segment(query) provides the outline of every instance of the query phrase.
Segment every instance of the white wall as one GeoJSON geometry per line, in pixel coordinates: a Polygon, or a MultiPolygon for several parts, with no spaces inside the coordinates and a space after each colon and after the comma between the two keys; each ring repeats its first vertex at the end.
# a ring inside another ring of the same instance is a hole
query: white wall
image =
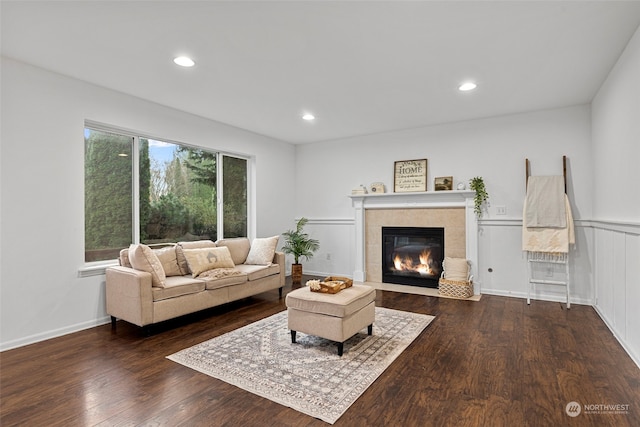
{"type": "Polygon", "coordinates": [[[640,180],[640,104],[640,28],[629,43],[592,103],[594,194],[594,243],[595,249],[594,268],[596,276],[595,308],[636,362],[640,366],[640,257],[640,191],[638,187],[640,180]]]}
{"type": "Polygon", "coordinates": [[[569,157],[569,191],[577,217],[589,217],[591,213],[591,196],[590,111],[588,105],[448,124],[352,138],[322,143],[297,146],[298,212],[310,216],[352,216],[350,201],[346,196],[359,184],[367,186],[375,181],[383,181],[392,192],[393,180],[393,163],[397,160],[428,158],[428,190],[433,190],[433,178],[453,175],[455,183],[462,181],[468,184],[469,179],[478,175],[483,176],[489,192],[491,207],[488,217],[495,218],[495,206],[502,205],[507,207],[507,218],[520,218],[525,189],[525,157],[530,159],[533,173],[537,175],[562,174],[562,154],[569,157]]]}
{"type": "Polygon", "coordinates": [[[106,320],[104,297],[104,276],[78,278],[78,271],[84,263],[84,175],[83,162],[84,150],[83,127],[86,119],[143,132],[149,135],[230,152],[255,156],[257,225],[256,233],[259,237],[279,234],[289,227],[294,214],[293,171],[288,166],[295,163],[295,150],[292,145],[178,111],[7,59],[2,58],[1,196],[1,278],[0,349],[6,349],[102,323],[106,320]],[[279,214],[273,215],[274,206],[279,214]]]}

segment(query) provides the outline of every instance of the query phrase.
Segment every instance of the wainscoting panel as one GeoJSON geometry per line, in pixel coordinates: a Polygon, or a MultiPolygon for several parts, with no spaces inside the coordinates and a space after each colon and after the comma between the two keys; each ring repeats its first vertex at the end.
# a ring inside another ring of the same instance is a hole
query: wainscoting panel
{"type": "Polygon", "coordinates": [[[635,235],[627,235],[625,240],[626,248],[626,278],[625,282],[626,286],[626,296],[625,301],[626,305],[625,314],[626,312],[624,345],[630,353],[640,368],[640,233],[635,235]]]}
{"type": "Polygon", "coordinates": [[[595,288],[596,294],[594,307],[601,317],[636,363],[640,367],[640,312],[638,308],[640,304],[640,225],[598,221],[593,223],[595,240],[594,248],[595,288]]]}
{"type": "MultiPolygon", "coordinates": [[[[355,239],[354,218],[314,218],[308,217],[308,222],[304,230],[313,238],[319,240],[320,248],[310,260],[302,259],[304,274],[322,276],[334,275],[352,277],[355,263],[354,255],[355,251],[354,245],[355,239]]],[[[290,271],[291,259],[287,259],[287,271],[290,271]]]]}
{"type": "MultiPolygon", "coordinates": [[[[522,220],[481,220],[479,227],[479,252],[480,268],[479,279],[482,293],[488,294],[526,298],[528,291],[528,277],[526,253],[522,251],[522,220]]],[[[589,254],[592,240],[592,231],[589,227],[576,222],[576,244],[570,253],[570,286],[571,302],[581,304],[592,305],[594,300],[593,279],[590,258],[589,254]]],[[[566,301],[564,287],[549,285],[537,285],[531,297],[535,300],[566,301]]],[[[553,280],[564,278],[564,268],[559,268],[549,271],[542,268],[536,268],[534,272],[536,277],[553,280]]]]}

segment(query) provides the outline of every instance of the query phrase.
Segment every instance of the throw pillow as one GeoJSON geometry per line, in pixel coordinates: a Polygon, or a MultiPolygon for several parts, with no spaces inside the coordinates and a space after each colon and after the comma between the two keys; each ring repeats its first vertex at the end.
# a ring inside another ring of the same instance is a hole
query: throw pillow
{"type": "Polygon", "coordinates": [[[151,274],[152,278],[152,285],[158,287],[164,287],[166,278],[164,270],[160,261],[154,252],[147,245],[141,244],[132,244],[130,246],[128,255],[129,261],[134,269],[145,271],[151,274]]]}
{"type": "Polygon", "coordinates": [[[153,250],[156,255],[160,261],[167,277],[174,276],[179,276],[183,275],[177,261],[176,249],[175,246],[170,246],[166,247],[160,248],[153,250]]]}
{"type": "Polygon", "coordinates": [[[445,278],[449,280],[458,281],[468,281],[469,266],[467,260],[462,258],[457,258],[445,257],[444,264],[445,278]]]}
{"type": "Polygon", "coordinates": [[[182,275],[190,274],[189,266],[183,252],[183,249],[189,249],[209,247],[215,247],[216,245],[213,241],[209,240],[200,240],[196,241],[190,241],[178,242],[176,248],[176,253],[178,264],[180,268],[182,275]]]}
{"type": "Polygon", "coordinates": [[[279,236],[275,236],[267,238],[257,238],[253,240],[249,253],[245,262],[245,264],[256,265],[270,265],[273,260],[277,244],[278,244],[279,236]]]}
{"type": "Polygon", "coordinates": [[[183,252],[188,264],[190,270],[194,278],[198,277],[203,272],[217,268],[231,268],[235,267],[229,251],[227,247],[212,247],[210,248],[183,249],[183,252]]]}

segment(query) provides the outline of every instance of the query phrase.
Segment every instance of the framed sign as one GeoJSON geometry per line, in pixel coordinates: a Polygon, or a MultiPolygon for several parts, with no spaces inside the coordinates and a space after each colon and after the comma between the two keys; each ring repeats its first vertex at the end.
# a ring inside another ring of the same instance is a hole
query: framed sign
{"type": "Polygon", "coordinates": [[[434,181],[434,190],[437,191],[448,190],[452,190],[453,188],[453,178],[452,176],[449,176],[445,177],[436,177],[434,181]]]}
{"type": "Polygon", "coordinates": [[[422,192],[427,191],[427,159],[420,159],[418,160],[395,161],[394,166],[394,192],[422,192]]]}

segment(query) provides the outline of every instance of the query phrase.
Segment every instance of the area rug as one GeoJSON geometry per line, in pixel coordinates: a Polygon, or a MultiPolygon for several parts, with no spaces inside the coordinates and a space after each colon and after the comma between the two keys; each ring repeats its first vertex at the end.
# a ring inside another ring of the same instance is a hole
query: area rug
{"type": "Polygon", "coordinates": [[[432,316],[377,307],[372,336],[368,336],[366,328],[344,343],[343,357],[337,356],[337,343],[298,332],[296,344],[292,344],[285,311],[168,356],[171,360],[303,413],[333,424],[425,328],[433,320],[432,316]]]}

